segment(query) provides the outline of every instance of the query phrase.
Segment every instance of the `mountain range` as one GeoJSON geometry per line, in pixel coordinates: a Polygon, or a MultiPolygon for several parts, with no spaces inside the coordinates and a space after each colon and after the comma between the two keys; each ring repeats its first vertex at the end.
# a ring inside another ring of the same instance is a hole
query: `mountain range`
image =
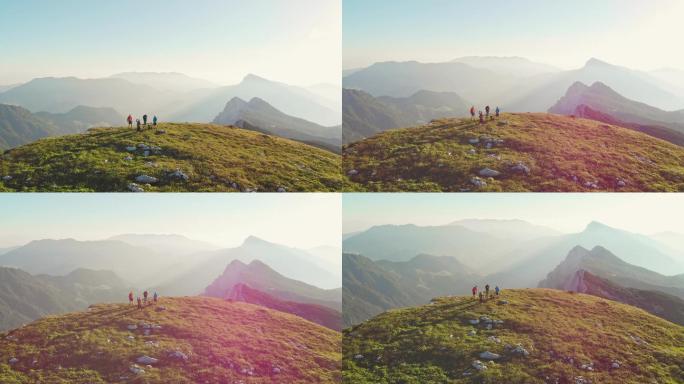
{"type": "Polygon", "coordinates": [[[638,102],[625,98],[601,82],[596,82],[590,86],[577,82],[570,87],[565,94],[555,105],[550,108],[548,112],[567,115],[574,115],[634,129],[679,145],[684,145],[684,110],[672,111],[666,111],[638,102]]]}
{"type": "Polygon", "coordinates": [[[652,73],[634,70],[604,62],[595,58],[589,59],[583,67],[572,70],[561,70],[521,58],[491,57],[468,57],[442,63],[396,62],[377,63],[349,74],[343,78],[343,87],[363,90],[375,96],[385,96],[404,97],[420,90],[456,92],[462,97],[475,103],[501,106],[505,111],[518,112],[540,112],[548,110],[574,82],[593,83],[599,80],[626,97],[666,110],[671,110],[684,107],[684,92],[676,85],[676,81],[669,82],[669,77],[657,72],[652,73]]]}

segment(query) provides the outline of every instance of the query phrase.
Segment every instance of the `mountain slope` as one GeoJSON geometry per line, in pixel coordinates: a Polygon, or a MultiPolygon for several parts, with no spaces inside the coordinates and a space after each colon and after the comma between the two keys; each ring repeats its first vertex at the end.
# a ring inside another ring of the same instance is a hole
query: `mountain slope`
{"type": "Polygon", "coordinates": [[[16,106],[0,104],[0,151],[28,143],[44,137],[56,135],[59,129],[52,123],[33,114],[24,108],[16,106]]]}
{"type": "Polygon", "coordinates": [[[563,97],[553,106],[549,109],[550,113],[579,116],[592,119],[637,130],[673,143],[679,145],[684,145],[684,110],[669,112],[625,98],[602,83],[597,82],[588,87],[581,83],[576,83],[571,86],[563,97]]]}
{"type": "Polygon", "coordinates": [[[344,182],[339,170],[340,156],[308,145],[237,128],[202,124],[177,124],[167,123],[159,125],[157,130],[147,129],[142,132],[124,128],[91,129],[89,133],[44,139],[6,152],[0,159],[0,175],[9,175],[13,179],[0,184],[0,188],[16,191],[128,191],[130,183],[137,183],[146,191],[275,191],[282,188],[288,191],[321,191],[340,190],[344,182]],[[142,175],[154,176],[159,181],[149,186],[135,180],[142,175]],[[146,157],[144,146],[150,149],[146,157]]]}
{"type": "Polygon", "coordinates": [[[452,92],[438,92],[423,90],[417,92],[407,97],[396,97],[384,96],[375,98],[369,94],[359,90],[343,89],[343,133],[346,137],[345,143],[355,141],[385,130],[426,123],[437,118],[465,116],[470,105],[457,94],[452,92]]]}
{"type": "Polygon", "coordinates": [[[465,56],[453,60],[450,62],[460,62],[471,66],[477,68],[487,69],[499,74],[512,75],[518,77],[527,77],[550,73],[555,73],[560,71],[558,68],[548,65],[531,61],[521,57],[502,57],[480,56],[465,56]]]}
{"type": "Polygon", "coordinates": [[[59,128],[59,134],[81,133],[90,128],[97,127],[104,127],[119,126],[124,123],[125,118],[115,110],[111,108],[97,108],[80,105],[65,113],[60,113],[38,112],[35,115],[44,119],[52,123],[59,128]]]}
{"type": "Polygon", "coordinates": [[[500,305],[498,299],[482,303],[468,297],[446,297],[435,299],[431,305],[389,311],[355,327],[345,330],[343,338],[343,383],[394,383],[398,382],[443,383],[508,383],[512,384],[573,383],[678,383],[684,381],[684,351],[679,347],[684,341],[684,327],[666,321],[637,308],[589,295],[573,294],[555,290],[532,289],[528,290],[503,290],[503,298],[508,304],[500,305]],[[503,321],[488,330],[484,324],[470,325],[469,320],[482,317],[503,321]],[[486,350],[501,356],[494,364],[479,356],[486,350]],[[478,365],[482,370],[474,368],[475,361],[484,362],[478,365]]]}
{"type": "Polygon", "coordinates": [[[241,283],[234,286],[226,298],[229,300],[245,302],[296,315],[323,326],[338,331],[342,331],[342,316],[341,312],[321,305],[302,303],[291,301],[282,300],[268,294],[252,288],[245,284],[241,283]]]}
{"type": "Polygon", "coordinates": [[[81,269],[72,272],[65,276],[32,275],[19,269],[0,267],[0,330],[10,329],[47,315],[62,313],[79,309],[84,309],[90,304],[98,302],[108,302],[118,300],[126,296],[127,287],[117,276],[110,272],[81,269]]]}
{"type": "Polygon", "coordinates": [[[174,106],[175,111],[171,116],[172,121],[209,122],[224,108],[226,101],[236,97],[247,100],[257,97],[263,99],[274,107],[286,114],[300,118],[325,126],[335,126],[341,124],[339,106],[334,107],[324,98],[303,88],[272,81],[250,74],[245,77],[239,84],[216,88],[193,95],[189,100],[183,104],[174,106]]]}
{"type": "Polygon", "coordinates": [[[462,293],[467,291],[481,278],[451,257],[440,257],[428,255],[419,255],[406,262],[373,261],[363,256],[345,253],[343,257],[343,314],[344,324],[348,326],[365,320],[383,311],[393,308],[426,304],[433,296],[462,293]]]}
{"type": "Polygon", "coordinates": [[[548,114],[503,114],[500,119],[483,124],[465,119],[444,119],[419,127],[388,131],[344,147],[343,168],[357,188],[372,191],[579,191],[684,191],[684,149],[677,146],[633,130],[589,120],[548,114]],[[485,167],[500,173],[488,173],[485,167]]]}
{"type": "Polygon", "coordinates": [[[570,251],[565,260],[549,273],[545,279],[539,283],[539,287],[545,288],[570,289],[578,285],[573,283],[579,271],[586,271],[599,278],[606,279],[628,288],[635,288],[643,290],[660,291],[684,298],[684,275],[667,276],[627,263],[602,246],[596,246],[590,251],[578,245],[570,251]]]}
{"type": "Polygon", "coordinates": [[[181,255],[188,255],[203,251],[212,251],[219,248],[215,245],[202,241],[191,239],[182,235],[172,234],[120,234],[122,235],[113,236],[106,240],[120,241],[138,247],[145,247],[160,252],[181,255]]]}
{"type": "MultiPolygon", "coordinates": [[[[242,121],[259,128],[263,132],[277,136],[310,143],[319,143],[332,148],[341,148],[341,132],[339,127],[326,127],[298,118],[285,114],[273,107],[265,101],[255,97],[248,102],[236,97],[228,102],[223,110],[214,118],[213,123],[224,125],[237,125],[242,121]]],[[[240,125],[245,129],[245,125],[240,125]]]]}
{"type": "Polygon", "coordinates": [[[209,81],[188,76],[181,73],[169,72],[164,73],[152,72],[125,72],[112,75],[110,78],[116,78],[126,80],[132,83],[146,85],[162,91],[186,92],[197,89],[210,88],[215,88],[217,85],[209,81]]]}
{"type": "Polygon", "coordinates": [[[142,310],[123,304],[97,305],[84,312],[45,318],[4,335],[0,341],[0,381],[4,383],[66,382],[77,384],[122,382],[141,383],[230,383],[309,382],[334,383],[340,380],[340,334],[296,316],[254,305],[211,298],[162,298],[158,306],[148,306],[142,310]],[[136,365],[142,371],[135,373],[131,369],[141,356],[149,356],[159,360],[147,368],[144,362],[136,365]],[[129,330],[128,325],[136,325],[137,329],[129,330]],[[18,360],[13,363],[7,363],[13,358],[18,360]]]}
{"type": "Polygon", "coordinates": [[[321,305],[334,309],[339,311],[341,304],[340,289],[325,290],[284,276],[275,271],[261,261],[255,260],[247,264],[236,259],[226,266],[222,274],[215,278],[206,288],[203,294],[207,296],[222,298],[229,297],[234,287],[239,284],[244,284],[282,300],[321,305]]]}

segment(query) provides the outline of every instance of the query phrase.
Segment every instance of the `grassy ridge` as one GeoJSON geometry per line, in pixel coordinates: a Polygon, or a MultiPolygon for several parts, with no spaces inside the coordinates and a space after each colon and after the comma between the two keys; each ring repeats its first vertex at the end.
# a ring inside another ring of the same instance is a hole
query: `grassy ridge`
{"type": "Polygon", "coordinates": [[[231,302],[211,298],[163,298],[158,305],[167,309],[159,312],[152,305],[141,311],[133,306],[123,305],[98,305],[85,312],[44,318],[19,329],[0,335],[0,382],[5,383],[150,383],[276,383],[331,383],[340,381],[340,333],[288,314],[245,303],[231,302]],[[143,354],[160,360],[151,367],[138,364],[146,373],[140,374],[131,373],[130,366],[143,354]],[[141,323],[162,326],[145,335],[141,323]],[[187,361],[169,356],[177,350],[188,357],[187,361]],[[138,325],[138,329],[130,330],[126,327],[132,324],[138,325]],[[9,363],[15,357],[17,362],[9,363]]]}
{"type": "Polygon", "coordinates": [[[0,191],[127,191],[129,183],[137,183],[146,191],[276,191],[282,188],[288,191],[333,191],[342,189],[346,182],[340,173],[341,159],[339,155],[304,144],[289,140],[237,128],[207,124],[185,124],[167,123],[141,132],[126,128],[108,128],[92,129],[83,134],[43,139],[5,152],[0,159],[0,191]],[[143,150],[128,151],[127,147],[139,144],[160,148],[159,152],[151,151],[146,157],[143,150]],[[142,174],[158,178],[158,182],[147,186],[134,179],[142,174]],[[188,181],[168,176],[178,169],[188,176],[188,181]],[[2,176],[13,177],[3,182],[2,176]]]}
{"type": "Polygon", "coordinates": [[[469,119],[442,119],[421,127],[392,130],[345,146],[343,164],[344,171],[355,184],[351,189],[375,191],[655,191],[684,191],[684,148],[629,129],[589,120],[549,114],[537,113],[533,114],[505,114],[498,120],[480,124],[469,119]],[[497,171],[501,174],[494,177],[480,176],[480,171],[485,168],[497,171]],[[473,177],[479,177],[487,185],[475,185],[473,177]],[[521,164],[528,169],[520,167],[516,170],[515,166],[521,164]]]}
{"type": "Polygon", "coordinates": [[[343,383],[526,383],[640,383],[680,383],[684,381],[684,328],[649,314],[637,308],[592,296],[545,289],[505,290],[502,298],[509,302],[502,306],[497,299],[482,304],[468,297],[448,297],[436,299],[432,305],[388,311],[362,324],[345,330],[343,338],[343,383]],[[488,330],[481,325],[471,325],[468,321],[482,316],[504,322],[488,330]],[[500,354],[502,358],[493,364],[478,356],[485,351],[500,354]],[[528,351],[528,356],[515,355],[505,345],[520,345],[528,351]],[[488,368],[479,371],[471,367],[475,360],[484,361],[488,368]],[[592,363],[592,369],[581,367],[592,363]],[[588,381],[577,381],[580,377],[588,381]]]}

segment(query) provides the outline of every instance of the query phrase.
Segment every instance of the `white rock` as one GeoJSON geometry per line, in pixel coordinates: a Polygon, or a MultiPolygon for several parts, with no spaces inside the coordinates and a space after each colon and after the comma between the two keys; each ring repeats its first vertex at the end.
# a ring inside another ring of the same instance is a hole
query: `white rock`
{"type": "Polygon", "coordinates": [[[158,361],[158,359],[145,355],[138,357],[136,360],[137,363],[142,364],[148,365],[151,364],[156,364],[158,361]]]}
{"type": "Polygon", "coordinates": [[[484,168],[479,171],[479,175],[485,177],[495,177],[500,175],[500,172],[489,168],[484,168]]]}
{"type": "Polygon", "coordinates": [[[353,176],[358,174],[359,173],[358,170],[354,169],[353,169],[347,172],[348,177],[349,176],[353,176]]]}
{"type": "Polygon", "coordinates": [[[479,324],[480,320],[478,319],[473,319],[469,320],[469,322],[471,325],[475,325],[479,324]]]}
{"type": "Polygon", "coordinates": [[[137,325],[133,324],[131,324],[127,326],[127,329],[130,330],[136,330],[138,328],[137,325]]]}
{"type": "Polygon", "coordinates": [[[472,336],[475,336],[477,333],[477,331],[473,329],[469,331],[468,334],[468,335],[472,336]]]}
{"type": "Polygon", "coordinates": [[[134,146],[127,146],[126,149],[128,152],[132,152],[136,150],[136,147],[134,146]]]}
{"type": "Polygon", "coordinates": [[[487,368],[487,366],[482,362],[478,360],[476,360],[472,363],[472,367],[479,371],[486,370],[487,368]]]}
{"type": "Polygon", "coordinates": [[[496,360],[500,359],[501,356],[499,354],[493,353],[489,351],[485,351],[485,352],[480,353],[479,357],[482,359],[489,360],[496,360]]]}
{"type": "Polygon", "coordinates": [[[144,192],[144,189],[137,184],[135,183],[129,183],[128,186],[129,191],[134,192],[144,192]]]}
{"type": "Polygon", "coordinates": [[[133,373],[137,375],[142,375],[145,373],[144,369],[143,369],[138,366],[134,364],[129,367],[129,370],[133,373]]]}
{"type": "Polygon", "coordinates": [[[484,187],[488,184],[485,181],[478,177],[472,177],[470,181],[471,184],[477,187],[482,188],[480,187],[484,187]]]}
{"type": "Polygon", "coordinates": [[[189,180],[189,176],[180,170],[178,168],[177,170],[169,174],[168,177],[173,179],[185,181],[189,180]]]}
{"type": "Polygon", "coordinates": [[[9,359],[9,364],[15,364],[19,362],[19,359],[18,359],[14,357],[9,359]]]}
{"type": "Polygon", "coordinates": [[[530,174],[530,168],[524,164],[522,163],[518,163],[511,167],[512,172],[519,173],[527,175],[530,174]]]}
{"type": "Polygon", "coordinates": [[[142,175],[137,176],[135,180],[140,183],[149,184],[153,184],[157,182],[158,180],[157,178],[147,175],[144,174],[142,175]]]}
{"type": "Polygon", "coordinates": [[[611,367],[614,369],[619,369],[620,367],[620,366],[619,362],[615,361],[613,363],[612,361],[611,367]]]}
{"type": "Polygon", "coordinates": [[[471,144],[478,144],[480,140],[478,139],[480,138],[472,138],[467,141],[471,144]]]}
{"type": "Polygon", "coordinates": [[[170,353],[169,352],[169,357],[175,359],[186,361],[189,359],[187,355],[180,351],[174,351],[170,353]]]}
{"type": "Polygon", "coordinates": [[[279,187],[277,190],[277,192],[282,192],[280,193],[285,192],[286,192],[286,189],[283,187],[279,187]]]}
{"type": "Polygon", "coordinates": [[[8,181],[12,180],[12,176],[8,175],[6,175],[2,177],[3,182],[4,181],[8,181]]]}
{"type": "Polygon", "coordinates": [[[133,159],[133,157],[129,155],[130,156],[127,156],[123,159],[126,161],[132,161],[133,159]]]}
{"type": "Polygon", "coordinates": [[[364,358],[364,356],[360,354],[358,354],[354,356],[354,359],[359,360],[364,358]]]}

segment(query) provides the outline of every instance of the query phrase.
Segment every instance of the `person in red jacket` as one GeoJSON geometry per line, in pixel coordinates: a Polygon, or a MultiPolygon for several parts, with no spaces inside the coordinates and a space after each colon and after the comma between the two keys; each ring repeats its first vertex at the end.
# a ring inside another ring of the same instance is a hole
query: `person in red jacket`
{"type": "Polygon", "coordinates": [[[133,119],[132,115],[129,114],[127,118],[127,120],[129,128],[132,128],[133,120],[133,119]]]}
{"type": "Polygon", "coordinates": [[[134,300],[133,293],[134,292],[130,291],[128,297],[129,301],[129,305],[132,305],[134,300]]]}
{"type": "Polygon", "coordinates": [[[471,106],[470,111],[469,111],[471,115],[471,120],[473,120],[475,116],[475,110],[474,106],[471,106]]]}
{"type": "Polygon", "coordinates": [[[478,290],[477,286],[473,286],[472,291],[473,298],[474,297],[478,296],[477,295],[477,290],[478,290]]]}

